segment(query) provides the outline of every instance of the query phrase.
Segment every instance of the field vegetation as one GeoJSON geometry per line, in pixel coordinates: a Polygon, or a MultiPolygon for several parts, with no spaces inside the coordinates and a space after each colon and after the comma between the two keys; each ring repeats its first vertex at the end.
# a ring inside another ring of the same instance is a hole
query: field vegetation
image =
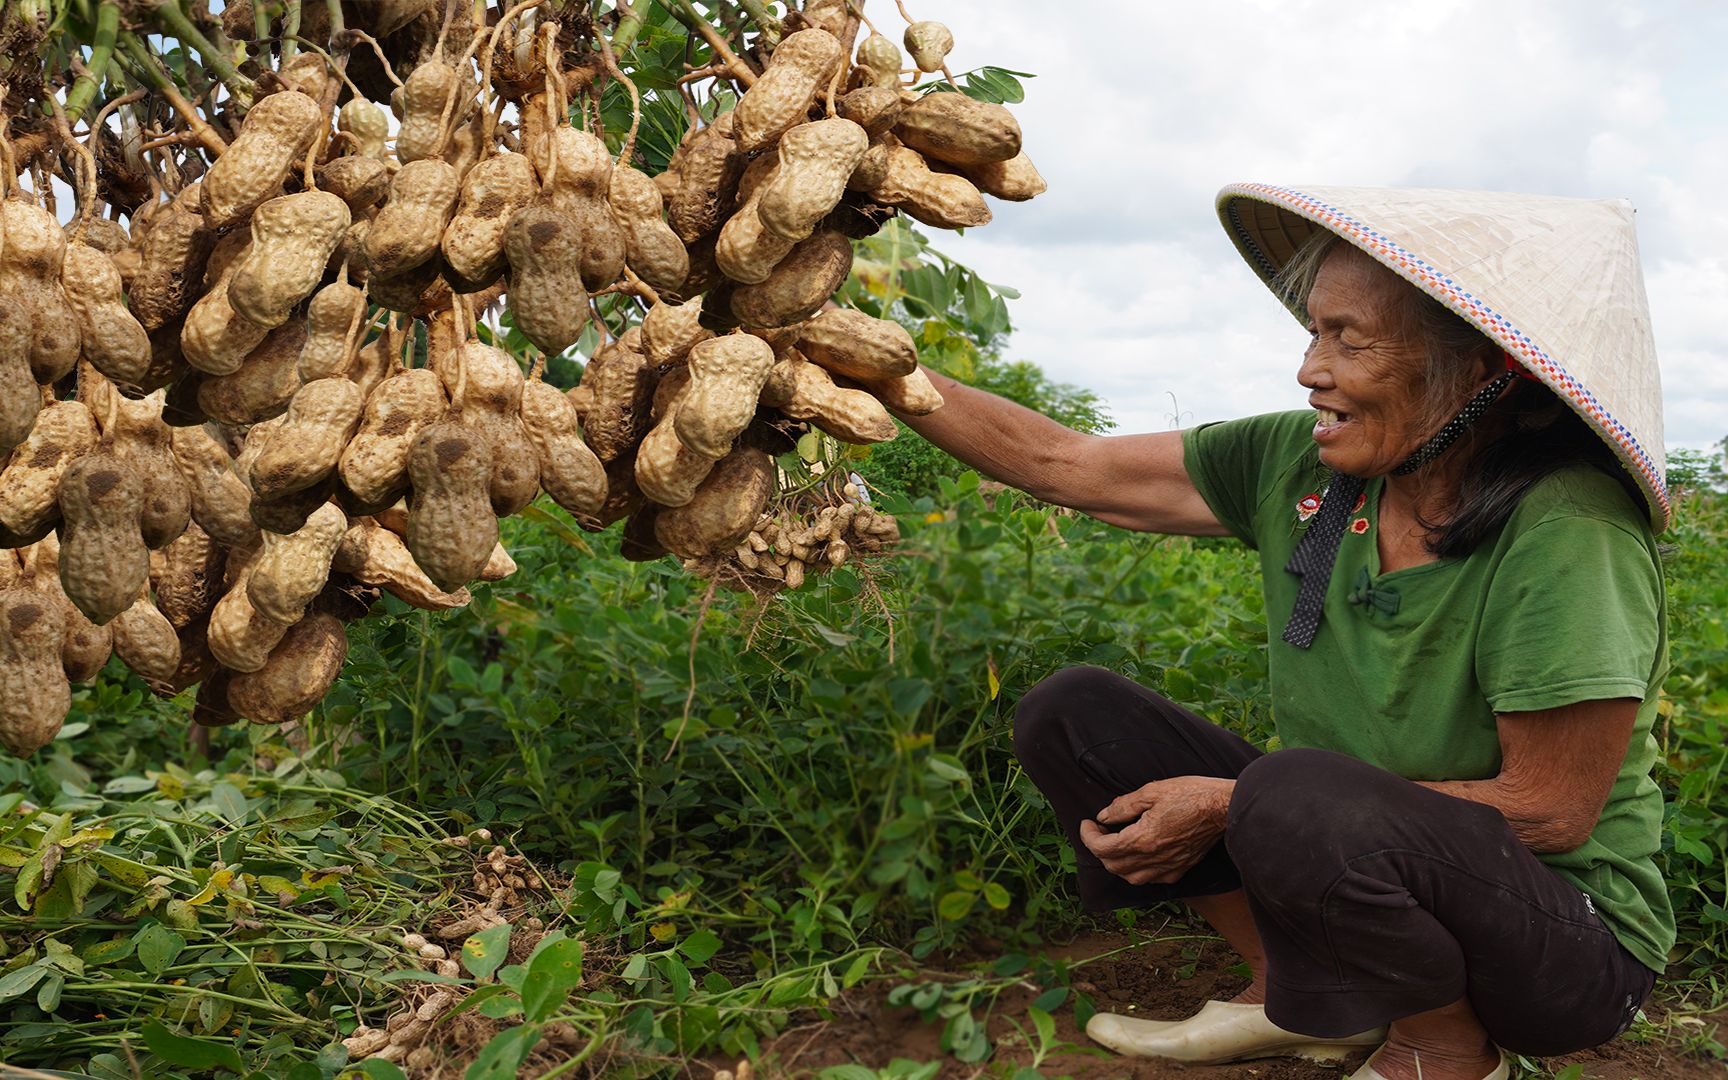
{"type": "MultiPolygon", "coordinates": [[[[185,703],[156,700],[118,666],[77,700],[75,722],[36,760],[0,762],[5,797],[0,860],[12,873],[0,921],[0,1060],[107,1076],[199,1075],[211,1069],[313,1078],[333,1075],[348,1057],[341,1039],[435,996],[461,1014],[414,1037],[454,1075],[676,1075],[691,1058],[752,1058],[772,1071],[780,1033],[815,1021],[871,987],[926,1019],[939,1053],[927,1061],[829,1066],[823,1076],[933,1075],[945,1060],[1029,1078],[1060,1041],[1055,1017],[1081,1021],[1097,1004],[1073,962],[1040,956],[1085,931],[1067,884],[1068,854],[1039,795],[1012,761],[1008,738],[1015,699],[1063,664],[1100,663],[1139,679],[1259,742],[1269,737],[1261,620],[1250,555],[1235,544],[1138,536],[981,488],[973,473],[929,474],[930,495],[882,494],[908,535],[903,551],[767,602],[710,590],[666,560],[643,564],[618,558],[615,534],[582,535],[537,512],[513,524],[507,539],[523,570],[455,614],[395,611],[365,622],[343,681],[301,729],[218,728],[204,754],[188,743],[185,703]],[[511,891],[498,924],[458,942],[438,932],[479,912],[502,881],[511,891]],[[1029,984],[1009,1038],[988,1022],[999,995],[1029,984]],[[459,971],[439,977],[406,933],[448,946],[459,971]]],[[[1728,550],[1728,507],[1712,457],[1695,456],[1668,562],[1674,670],[1663,707],[1661,779],[1671,801],[1663,855],[1683,927],[1655,1022],[1633,1032],[1695,1055],[1723,1055],[1715,1017],[1725,993],[1724,837],[1728,646],[1720,565],[1728,550]]],[[[1113,928],[1194,940],[1204,937],[1156,911],[1113,928]]],[[[367,1075],[395,1076],[393,1064],[372,1061],[367,1075]]]]}
{"type": "MultiPolygon", "coordinates": [[[[387,595],[353,625],[344,674],[307,719],[285,726],[192,727],[192,694],[162,700],[117,660],[75,696],[58,738],[28,759],[0,757],[0,1076],[177,1077],[709,1077],[721,1070],[834,1079],[1120,1075],[1078,1032],[1098,1008],[1180,1007],[1241,976],[1219,941],[1172,906],[1095,922],[1077,913],[1070,851],[1009,748],[1015,701],[1044,676],[1068,664],[1103,664],[1262,744],[1273,745],[1256,563],[1240,544],[1134,535],[1000,489],[906,432],[868,451],[806,435],[780,462],[792,474],[857,472],[900,525],[903,543],[773,597],[723,591],[669,559],[625,559],[619,528],[585,533],[544,497],[501,525],[519,569],[456,612],[420,612],[387,595]]],[[[1727,1062],[1728,944],[1728,501],[1721,454],[1675,454],[1678,512],[1667,561],[1673,669],[1661,709],[1659,779],[1669,799],[1662,854],[1682,936],[1648,1013],[1624,1039],[1661,1065],[1614,1077],[1693,1077],[1727,1062]]],[[[900,217],[858,243],[840,302],[907,328],[924,363],[1090,431],[1110,429],[1108,403],[1010,348],[1012,289],[954,263],[900,217]]],[[[136,76],[200,100],[218,92],[189,49],[129,17],[181,12],[179,5],[77,0],[26,0],[17,10],[51,13],[58,33],[34,44],[63,87],[72,122],[136,76]],[[98,56],[98,33],[117,66],[111,83],[63,77],[98,56]]],[[[688,120],[677,92],[700,13],[684,0],[606,9],[641,13],[628,63],[644,90],[637,150],[652,172],[665,166],[688,120]]],[[[955,73],[958,90],[989,102],[1018,102],[1024,76],[983,66],[955,73]]],[[[546,359],[545,381],[570,388],[599,341],[592,325],[571,351],[546,359]]],[[[615,151],[633,110],[619,84],[593,96],[615,151]]],[[[1518,1061],[1520,1080],[1584,1080],[1584,1063],[1518,1061]]],[[[607,295],[601,311],[617,331],[641,314],[624,296],[607,295]]],[[[526,358],[526,338],[503,317],[494,340],[526,358]]],[[[0,56],[0,79],[35,70],[35,55],[0,56]]],[[[259,31],[298,4],[255,0],[259,31]]],[[[710,114],[733,99],[722,89],[701,102],[710,114]]]]}

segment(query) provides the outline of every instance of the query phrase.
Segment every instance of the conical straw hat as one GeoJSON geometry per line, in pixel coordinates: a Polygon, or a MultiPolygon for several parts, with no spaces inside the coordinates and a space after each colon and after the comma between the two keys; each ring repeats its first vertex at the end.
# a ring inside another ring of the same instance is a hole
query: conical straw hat
{"type": "Polygon", "coordinates": [[[1655,531],[1666,529],[1672,515],[1665,477],[1661,385],[1629,202],[1441,189],[1291,188],[1257,184],[1225,186],[1216,200],[1220,218],[1243,256],[1267,284],[1304,241],[1322,228],[1336,233],[1477,327],[1565,401],[1612,447],[1645,493],[1655,531]]]}

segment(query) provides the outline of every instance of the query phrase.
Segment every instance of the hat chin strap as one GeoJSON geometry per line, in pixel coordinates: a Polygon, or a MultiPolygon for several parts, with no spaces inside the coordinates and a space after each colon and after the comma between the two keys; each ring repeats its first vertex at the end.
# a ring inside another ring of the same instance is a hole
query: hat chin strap
{"type": "Polygon", "coordinates": [[[1407,475],[1416,471],[1440,456],[1494,404],[1504,390],[1517,376],[1517,372],[1508,369],[1496,377],[1466,403],[1460,412],[1401,464],[1392,470],[1392,475],[1407,475]]]}

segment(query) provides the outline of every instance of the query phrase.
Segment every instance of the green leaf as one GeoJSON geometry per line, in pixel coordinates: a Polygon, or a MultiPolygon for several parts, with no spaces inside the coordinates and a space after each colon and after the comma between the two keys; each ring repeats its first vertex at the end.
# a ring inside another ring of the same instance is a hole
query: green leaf
{"type": "Polygon", "coordinates": [[[657,965],[670,985],[671,993],[674,1002],[681,1003],[687,999],[694,984],[694,979],[683,963],[673,953],[658,957],[657,965]]]}
{"type": "Polygon", "coordinates": [[[149,1019],[142,1027],[142,1036],[148,1049],[171,1064],[202,1070],[224,1068],[236,1073],[244,1073],[244,1064],[238,1052],[231,1046],[213,1041],[180,1036],[171,1032],[158,1021],[149,1019]]]}
{"type": "Polygon", "coordinates": [[[539,1022],[547,1019],[563,1005],[571,989],[580,984],[582,976],[583,945],[579,940],[565,939],[538,950],[530,960],[522,991],[523,1008],[528,1021],[539,1022]]]}
{"type": "Polygon", "coordinates": [[[938,913],[941,918],[950,921],[958,920],[966,916],[974,906],[978,893],[956,890],[945,894],[938,903],[938,913]]]}
{"type": "Polygon", "coordinates": [[[131,957],[135,950],[135,941],[129,937],[121,939],[111,939],[94,943],[84,950],[83,957],[85,963],[92,966],[113,963],[131,957]]]}
{"type": "Polygon", "coordinates": [[[64,976],[58,973],[54,973],[42,982],[37,994],[37,1005],[43,1012],[51,1015],[56,1012],[60,1002],[65,983],[64,976]]]}
{"type": "Polygon", "coordinates": [[[958,758],[950,754],[932,754],[928,762],[929,769],[937,777],[947,783],[965,783],[968,779],[968,773],[958,758]]]}
{"type": "Polygon", "coordinates": [[[463,1074],[466,1080],[516,1080],[520,1066],[541,1035],[538,1025],[523,1025],[504,1030],[491,1039],[463,1074]]]}
{"type": "Polygon", "coordinates": [[[187,944],[186,939],[178,933],[159,923],[140,930],[135,937],[137,955],[141,966],[152,975],[158,975],[173,964],[187,944]]]}
{"type": "Polygon", "coordinates": [[[372,1058],[358,1064],[352,1068],[372,1080],[407,1080],[406,1074],[395,1064],[385,1060],[372,1058]]]}
{"type": "Polygon", "coordinates": [[[1193,702],[1199,700],[1203,693],[1199,684],[1192,674],[1178,666],[1164,669],[1163,676],[1164,687],[1173,701],[1184,701],[1193,702]]]}
{"type": "Polygon", "coordinates": [[[510,924],[502,923],[470,935],[464,942],[461,954],[462,965],[478,979],[489,979],[507,957],[511,932],[510,924]]]}
{"type": "Polygon", "coordinates": [[[718,952],[722,945],[722,940],[710,930],[700,929],[687,937],[679,944],[678,949],[691,964],[703,965],[718,952]]]}
{"type": "Polygon", "coordinates": [[[421,970],[414,967],[387,972],[377,977],[377,982],[391,984],[402,982],[425,982],[451,986],[468,986],[466,979],[421,970]]]}
{"type": "Polygon", "coordinates": [[[1074,1021],[1076,1026],[1083,1031],[1090,1020],[1097,1013],[1096,1005],[1089,996],[1083,993],[1076,993],[1074,1003],[1074,1021]]]}
{"type": "Polygon", "coordinates": [[[48,974],[48,968],[32,964],[0,977],[0,1002],[8,1001],[27,992],[48,974]]]}
{"type": "Polygon", "coordinates": [[[474,687],[478,681],[478,674],[469,662],[461,656],[453,654],[447,658],[446,667],[452,681],[456,686],[465,688],[474,687]]]}
{"type": "Polygon", "coordinates": [[[1007,889],[997,882],[989,882],[984,886],[983,893],[986,903],[994,910],[1004,910],[1010,905],[1011,897],[1007,889]]]}
{"type": "Polygon", "coordinates": [[[211,790],[211,800],[220,815],[231,824],[238,825],[244,822],[248,814],[247,799],[234,784],[224,781],[214,784],[211,790]]]}
{"type": "Polygon", "coordinates": [[[468,994],[446,1014],[446,1019],[481,1006],[490,1000],[499,996],[512,993],[511,988],[501,983],[493,983],[478,988],[468,994]]]}
{"type": "Polygon", "coordinates": [[[848,989],[856,985],[868,973],[871,958],[869,954],[860,954],[850,963],[842,977],[842,986],[848,989]]]}
{"type": "Polygon", "coordinates": [[[1055,1039],[1055,1021],[1048,1011],[1035,1005],[1028,1008],[1028,1014],[1038,1035],[1041,1046],[1049,1046],[1055,1039]]]}
{"type": "Polygon", "coordinates": [[[199,1001],[198,1013],[201,1026],[205,1034],[215,1034],[224,1027],[232,1016],[234,1011],[232,1003],[224,999],[204,995],[199,1001]]]}

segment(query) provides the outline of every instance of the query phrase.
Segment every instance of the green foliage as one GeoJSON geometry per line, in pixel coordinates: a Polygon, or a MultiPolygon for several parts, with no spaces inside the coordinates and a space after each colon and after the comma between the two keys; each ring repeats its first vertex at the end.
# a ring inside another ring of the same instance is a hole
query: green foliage
{"type": "MultiPolygon", "coordinates": [[[[350,672],[310,725],[317,744],[297,758],[267,729],[219,730],[213,767],[160,765],[184,754],[160,730],[170,713],[116,679],[82,692],[70,733],[32,763],[8,762],[10,784],[41,809],[0,813],[0,861],[17,868],[24,903],[0,914],[1,1059],[49,1067],[80,1066],[119,1044],[158,1056],[163,1076],[225,1046],[253,1069],[311,1062],[356,1022],[380,1023],[405,959],[391,935],[427,924],[441,894],[442,832],[489,823],[539,866],[568,875],[551,930],[520,963],[504,956],[505,929],[477,935],[462,954],[461,1005],[500,1024],[475,1075],[509,1075],[552,1022],[574,1025],[592,1052],[674,1057],[695,1052],[753,1056],[794,1014],[868,978],[891,972],[907,1005],[930,1011],[948,1056],[985,1062],[1002,1052],[983,1034],[1000,990],[1029,978],[1046,991],[1037,1012],[1093,1009],[1062,968],[1028,958],[1078,917],[1065,882],[1073,857],[1008,749],[1014,700],[1052,669],[1095,662],[1137,678],[1256,741],[1270,735],[1255,559],[1237,545],[1133,535],[1002,497],[988,503],[968,474],[942,483],[937,497],[899,506],[909,552],[763,605],[706,589],[667,561],[637,565],[617,558],[614,539],[512,520],[508,538],[523,570],[478,596],[470,612],[436,616],[402,610],[358,623],[350,672]],[[987,970],[935,982],[902,965],[987,936],[1010,952],[987,970]],[[51,843],[61,849],[52,888],[28,867],[51,843]],[[266,992],[233,989],[254,970],[266,992]],[[336,970],[339,994],[317,986],[336,970]]],[[[1728,501],[1698,492],[1682,504],[1669,571],[1674,646],[1659,779],[1672,801],[1663,852],[1682,922],[1677,974],[1722,980],[1728,703],[1719,674],[1728,668],[1720,563],[1728,540],[1728,501]]],[[[1037,1013],[1027,1010],[1017,1046],[1048,1046],[1037,1013]]]]}
{"type": "Polygon", "coordinates": [[[1675,525],[1664,539],[1675,547],[1666,564],[1669,599],[1670,673],[1659,708],[1659,775],[1669,800],[1663,838],[1667,875],[1680,924],[1681,942],[1673,958],[1695,971],[1720,970],[1728,953],[1728,783],[1723,782],[1728,762],[1728,676],[1728,580],[1721,574],[1728,540],[1728,497],[1699,486],[1684,495],[1675,507],[1675,525]]]}
{"type": "Polygon", "coordinates": [[[441,913],[438,900],[456,855],[436,822],[386,798],[352,788],[341,774],[297,759],[268,727],[229,736],[227,753],[214,766],[189,769],[172,762],[144,765],[141,747],[156,761],[181,755],[164,736],[184,726],[183,715],[133,702],[140,738],[131,739],[124,713],[111,725],[98,709],[112,683],[102,683],[79,703],[80,712],[103,722],[78,724],[30,764],[12,761],[11,794],[0,799],[0,864],[16,872],[0,913],[0,1061],[78,1067],[101,1077],[132,1077],[131,1058],[150,1076],[202,1075],[215,1068],[281,1074],[296,1063],[309,1063],[355,1023],[356,1003],[382,995],[388,974],[404,965],[401,932],[441,913]]]}

